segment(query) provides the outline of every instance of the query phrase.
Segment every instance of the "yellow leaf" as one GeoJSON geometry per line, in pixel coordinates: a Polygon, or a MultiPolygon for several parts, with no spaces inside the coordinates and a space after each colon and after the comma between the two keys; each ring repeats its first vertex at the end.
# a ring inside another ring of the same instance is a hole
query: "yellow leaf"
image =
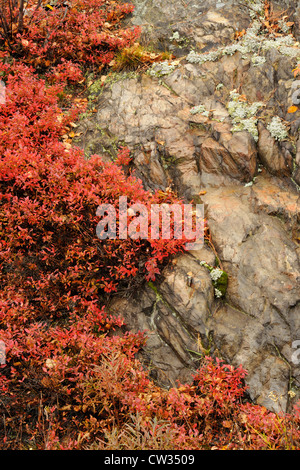
{"type": "Polygon", "coordinates": [[[61,411],[67,411],[72,409],[72,405],[70,404],[68,405],[66,405],[60,408],[61,411]]]}
{"type": "Polygon", "coordinates": [[[296,68],[292,70],[294,73],[294,77],[296,77],[299,73],[300,75],[300,63],[298,63],[296,68]]]}

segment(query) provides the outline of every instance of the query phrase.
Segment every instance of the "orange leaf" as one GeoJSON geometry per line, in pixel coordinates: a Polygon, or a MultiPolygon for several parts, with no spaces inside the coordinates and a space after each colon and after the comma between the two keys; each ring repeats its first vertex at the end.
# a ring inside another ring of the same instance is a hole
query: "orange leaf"
{"type": "Polygon", "coordinates": [[[246,102],[247,100],[246,95],[244,94],[242,95],[240,95],[239,100],[239,101],[246,102]]]}
{"type": "Polygon", "coordinates": [[[226,428],[231,428],[232,424],[233,423],[227,420],[224,420],[222,423],[222,425],[226,428]]]}
{"type": "Polygon", "coordinates": [[[246,30],[244,29],[241,31],[236,31],[234,35],[234,39],[237,39],[242,37],[246,34],[246,30]]]}
{"type": "Polygon", "coordinates": [[[298,109],[298,107],[293,105],[294,106],[290,106],[288,109],[288,113],[295,113],[298,109]]]}

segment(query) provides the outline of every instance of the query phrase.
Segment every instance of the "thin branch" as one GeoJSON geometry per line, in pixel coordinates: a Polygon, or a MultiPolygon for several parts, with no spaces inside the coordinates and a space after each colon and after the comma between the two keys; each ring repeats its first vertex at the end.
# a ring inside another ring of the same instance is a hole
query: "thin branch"
{"type": "Polygon", "coordinates": [[[24,0],[20,0],[19,14],[18,21],[18,33],[22,34],[21,33],[23,32],[23,28],[24,10],[24,0]]]}
{"type": "Polygon", "coordinates": [[[12,29],[13,19],[13,10],[14,6],[13,4],[13,0],[9,0],[8,2],[10,14],[10,24],[11,32],[11,36],[12,38],[12,33],[13,33],[12,29]]]}
{"type": "Polygon", "coordinates": [[[68,9],[68,5],[67,7],[66,5],[65,10],[60,21],[54,29],[48,31],[47,36],[45,39],[43,46],[44,47],[48,42],[48,40],[50,36],[50,34],[53,34],[60,26],[63,22],[66,16],[68,9]]]}
{"type": "Polygon", "coordinates": [[[10,41],[10,37],[9,28],[2,8],[0,8],[0,17],[1,23],[3,30],[4,34],[4,38],[7,42],[8,45],[12,52],[13,48],[10,41]]]}
{"type": "Polygon", "coordinates": [[[28,26],[30,26],[35,14],[40,7],[42,3],[42,0],[38,0],[37,6],[36,7],[33,13],[29,22],[28,26]]]}

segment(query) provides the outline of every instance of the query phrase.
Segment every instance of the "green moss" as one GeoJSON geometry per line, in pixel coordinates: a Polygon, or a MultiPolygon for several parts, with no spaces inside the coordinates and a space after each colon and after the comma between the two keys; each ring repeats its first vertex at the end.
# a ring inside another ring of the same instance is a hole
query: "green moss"
{"type": "Polygon", "coordinates": [[[160,158],[162,163],[163,168],[166,170],[172,166],[177,164],[177,158],[171,155],[160,154],[160,158]]]}
{"type": "Polygon", "coordinates": [[[157,287],[152,283],[154,282],[149,281],[148,284],[149,287],[155,292],[156,296],[156,302],[161,301],[163,301],[163,297],[161,295],[158,291],[157,287]]]}
{"type": "Polygon", "coordinates": [[[106,76],[104,83],[101,79],[96,80],[90,85],[89,90],[89,95],[88,100],[92,100],[97,97],[101,96],[103,92],[107,87],[111,88],[113,84],[123,80],[136,78],[139,74],[135,71],[125,71],[121,72],[113,72],[106,76]]]}
{"type": "Polygon", "coordinates": [[[208,125],[203,123],[189,122],[189,128],[192,129],[198,129],[202,131],[203,132],[207,132],[207,131],[209,127],[208,125]]]}

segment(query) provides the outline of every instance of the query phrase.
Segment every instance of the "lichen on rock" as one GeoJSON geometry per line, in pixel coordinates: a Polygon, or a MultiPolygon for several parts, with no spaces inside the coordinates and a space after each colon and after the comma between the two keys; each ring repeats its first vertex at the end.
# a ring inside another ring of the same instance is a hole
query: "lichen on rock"
{"type": "Polygon", "coordinates": [[[256,115],[259,109],[266,105],[262,102],[255,102],[250,105],[247,101],[241,99],[241,95],[234,90],[230,94],[230,100],[227,105],[228,110],[230,115],[232,119],[233,126],[232,131],[235,132],[239,131],[246,130],[252,135],[255,141],[258,141],[257,119],[256,115]]]}
{"type": "Polygon", "coordinates": [[[279,116],[274,116],[271,121],[268,125],[267,128],[272,136],[273,137],[278,141],[282,141],[288,137],[288,131],[286,127],[283,123],[279,116]]]}

